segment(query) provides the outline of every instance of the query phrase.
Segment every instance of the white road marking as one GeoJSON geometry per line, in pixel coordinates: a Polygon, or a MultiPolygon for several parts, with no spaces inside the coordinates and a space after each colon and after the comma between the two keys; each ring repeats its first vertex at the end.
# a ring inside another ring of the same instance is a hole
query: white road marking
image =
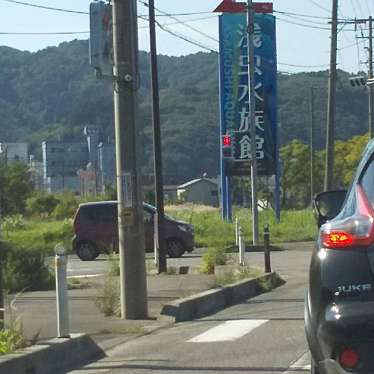
{"type": "Polygon", "coordinates": [[[291,374],[296,371],[309,371],[311,370],[310,359],[310,353],[311,352],[307,351],[296,361],[292,364],[286,372],[282,373],[283,374],[291,374]]]}
{"type": "Polygon", "coordinates": [[[198,343],[213,342],[232,341],[238,339],[264,324],[269,320],[235,320],[233,321],[226,321],[226,322],[208,330],[205,332],[187,341],[188,342],[198,343]]]}

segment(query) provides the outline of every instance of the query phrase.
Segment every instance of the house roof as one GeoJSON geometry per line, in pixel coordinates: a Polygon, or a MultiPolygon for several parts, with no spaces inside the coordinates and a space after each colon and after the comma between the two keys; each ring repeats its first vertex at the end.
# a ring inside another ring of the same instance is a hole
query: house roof
{"type": "Polygon", "coordinates": [[[183,184],[178,186],[178,189],[182,189],[190,186],[194,184],[198,183],[202,181],[208,182],[216,186],[217,186],[217,183],[214,181],[210,179],[206,178],[199,178],[187,182],[183,184]]]}

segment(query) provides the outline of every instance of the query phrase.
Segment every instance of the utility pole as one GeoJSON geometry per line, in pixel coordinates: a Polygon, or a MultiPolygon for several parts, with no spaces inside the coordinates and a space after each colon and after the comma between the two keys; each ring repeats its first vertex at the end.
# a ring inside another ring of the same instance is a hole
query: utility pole
{"type": "Polygon", "coordinates": [[[157,213],[156,213],[154,221],[155,228],[154,232],[156,236],[156,241],[158,248],[158,273],[164,273],[167,271],[166,248],[166,244],[164,232],[164,206],[163,185],[162,162],[161,129],[160,118],[159,95],[158,70],[156,38],[156,28],[155,15],[154,0],[148,0],[149,15],[150,35],[151,76],[153,120],[154,165],[155,179],[155,192],[157,213]]]}
{"type": "Polygon", "coordinates": [[[374,78],[373,75],[373,19],[370,15],[370,17],[366,19],[356,19],[350,22],[345,23],[352,23],[356,25],[364,23],[364,24],[369,23],[369,36],[362,36],[357,38],[362,39],[368,39],[369,43],[368,51],[369,55],[368,66],[368,79],[367,83],[368,91],[368,127],[370,139],[374,138],[374,117],[373,110],[374,106],[373,97],[373,89],[372,84],[368,84],[368,80],[369,81],[374,78]]]}
{"type": "Polygon", "coordinates": [[[254,87],[255,59],[254,52],[255,54],[254,41],[254,10],[252,0],[247,0],[247,10],[248,44],[248,73],[249,95],[249,107],[251,130],[250,128],[251,148],[251,172],[252,206],[252,223],[253,245],[257,245],[259,241],[258,218],[257,193],[257,172],[256,149],[256,129],[255,106],[255,92],[254,87]]]}
{"type": "Polygon", "coordinates": [[[314,193],[314,93],[315,87],[311,87],[310,92],[310,145],[310,186],[311,200],[311,204],[313,203],[314,193]]]}
{"type": "Polygon", "coordinates": [[[128,319],[144,319],[148,317],[146,276],[145,267],[145,255],[143,210],[137,160],[138,130],[136,125],[137,105],[137,92],[139,82],[137,60],[138,54],[137,17],[136,0],[113,0],[113,41],[114,63],[114,99],[117,173],[118,217],[120,263],[121,309],[121,317],[128,319]]]}
{"type": "MultiPolygon", "coordinates": [[[[374,132],[373,109],[373,88],[372,84],[368,84],[368,105],[369,111],[368,115],[369,125],[369,134],[371,140],[374,136],[374,132]]],[[[371,79],[373,78],[373,18],[370,16],[368,20],[369,22],[369,63],[368,78],[371,79]]]]}
{"type": "Polygon", "coordinates": [[[336,69],[337,51],[337,26],[338,22],[337,18],[338,8],[338,0],[332,0],[332,18],[331,41],[330,70],[328,88],[327,126],[326,131],[326,152],[325,171],[324,190],[326,191],[332,189],[333,185],[334,152],[335,136],[335,123],[336,101],[336,87],[337,73],[336,69]]]}

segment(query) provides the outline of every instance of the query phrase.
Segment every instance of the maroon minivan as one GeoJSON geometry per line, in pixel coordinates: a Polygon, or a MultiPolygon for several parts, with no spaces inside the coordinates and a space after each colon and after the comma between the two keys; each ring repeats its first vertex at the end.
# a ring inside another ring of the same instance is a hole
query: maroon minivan
{"type": "MultiPolygon", "coordinates": [[[[104,201],[80,204],[74,218],[73,229],[74,227],[74,236],[72,242],[72,248],[81,260],[86,261],[93,260],[102,253],[110,253],[113,251],[118,251],[118,230],[117,201],[104,201]]],[[[186,251],[191,252],[194,248],[194,237],[192,225],[182,221],[177,221],[166,215],[165,216],[165,225],[164,229],[167,246],[167,251],[169,256],[174,258],[182,256],[186,251]]],[[[156,212],[156,208],[149,204],[143,203],[144,224],[145,238],[145,246],[147,251],[154,251],[154,216],[156,212]]]]}

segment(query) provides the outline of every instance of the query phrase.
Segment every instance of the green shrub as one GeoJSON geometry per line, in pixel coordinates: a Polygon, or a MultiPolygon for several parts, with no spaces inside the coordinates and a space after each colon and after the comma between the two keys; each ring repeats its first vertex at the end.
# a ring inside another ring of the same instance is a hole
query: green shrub
{"type": "Polygon", "coordinates": [[[211,247],[203,254],[202,259],[203,264],[202,265],[202,272],[205,273],[209,274],[213,274],[216,265],[225,265],[227,261],[227,255],[224,249],[223,248],[219,248],[211,247]]]}
{"type": "Polygon", "coordinates": [[[98,293],[95,299],[95,304],[104,315],[107,316],[119,315],[120,311],[120,297],[119,278],[112,275],[108,272],[105,276],[103,284],[98,288],[98,293]]]}
{"type": "Polygon", "coordinates": [[[50,216],[56,207],[59,203],[59,199],[56,198],[55,195],[42,192],[37,192],[31,197],[27,199],[26,204],[26,211],[29,216],[40,216],[38,217],[46,216],[50,216]]]}
{"type": "Polygon", "coordinates": [[[1,223],[0,228],[1,231],[7,236],[8,236],[10,232],[17,230],[23,229],[25,226],[25,222],[22,215],[18,214],[18,215],[9,216],[4,218],[1,223]]]}
{"type": "Polygon", "coordinates": [[[46,263],[46,258],[42,251],[35,249],[26,249],[2,242],[0,249],[4,260],[3,271],[4,288],[9,292],[31,291],[40,290],[46,290],[53,289],[54,285],[54,276],[46,263]]]}
{"type": "Polygon", "coordinates": [[[78,207],[78,202],[73,193],[67,192],[66,192],[62,194],[58,196],[58,197],[60,201],[59,202],[54,209],[52,213],[52,215],[55,219],[59,220],[64,219],[68,219],[73,217],[78,207]]]}

